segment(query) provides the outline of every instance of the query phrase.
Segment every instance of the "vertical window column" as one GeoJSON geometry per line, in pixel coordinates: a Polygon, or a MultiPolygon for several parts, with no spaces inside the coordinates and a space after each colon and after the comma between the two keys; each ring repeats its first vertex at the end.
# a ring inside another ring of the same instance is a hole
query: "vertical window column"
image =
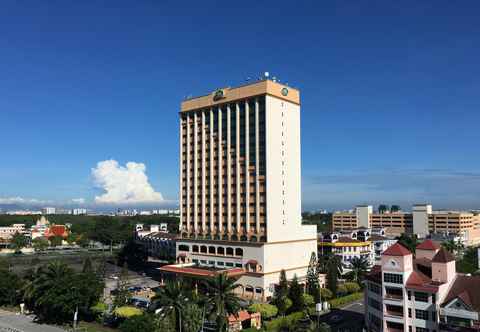
{"type": "Polygon", "coordinates": [[[193,156],[194,160],[193,161],[193,206],[193,211],[194,233],[197,234],[198,232],[198,187],[197,189],[198,183],[198,134],[197,115],[196,111],[193,116],[194,129],[193,138],[193,147],[194,151],[193,156]]]}
{"type": "Polygon", "coordinates": [[[180,183],[180,191],[179,195],[180,207],[180,223],[182,227],[181,231],[183,231],[184,226],[183,224],[185,220],[185,216],[184,214],[185,212],[183,208],[183,192],[184,188],[183,183],[183,175],[184,177],[183,164],[184,160],[183,155],[183,145],[185,141],[183,139],[183,135],[184,133],[183,128],[183,124],[184,120],[183,117],[180,117],[180,131],[179,129],[180,137],[180,159],[179,157],[180,163],[180,173],[179,171],[180,177],[179,181],[180,183]]]}
{"type": "Polygon", "coordinates": [[[227,161],[227,167],[226,165],[227,171],[227,229],[230,236],[232,227],[231,222],[231,190],[231,154],[230,150],[231,138],[231,112],[230,105],[227,105],[227,161]]]}
{"type": "Polygon", "coordinates": [[[250,199],[249,198],[250,193],[249,172],[249,104],[247,99],[245,102],[245,213],[246,229],[247,235],[250,231],[250,222],[249,203],[250,199]]]}
{"type": "Polygon", "coordinates": [[[217,135],[218,141],[218,151],[217,155],[218,169],[218,183],[217,208],[218,232],[222,234],[223,210],[223,194],[222,196],[223,189],[222,168],[223,164],[222,159],[223,159],[222,138],[222,111],[220,107],[218,109],[218,131],[217,135]]]}
{"type": "Polygon", "coordinates": [[[186,120],[186,218],[185,218],[187,225],[187,231],[189,235],[190,233],[190,179],[190,144],[190,114],[187,113],[186,120]]]}
{"type": "Polygon", "coordinates": [[[258,97],[255,100],[255,179],[256,211],[255,215],[256,229],[256,233],[259,234],[260,232],[260,205],[259,170],[259,106],[258,97]]]}
{"type": "Polygon", "coordinates": [[[201,178],[202,176],[201,185],[202,190],[201,195],[201,221],[202,233],[205,234],[206,230],[206,211],[205,213],[206,208],[205,204],[206,196],[206,177],[205,172],[206,174],[206,170],[205,163],[206,165],[205,145],[206,147],[205,138],[205,111],[202,110],[201,115],[201,170],[201,178]]]}
{"type": "Polygon", "coordinates": [[[240,198],[241,185],[240,172],[240,107],[238,103],[236,103],[236,149],[235,147],[236,153],[236,215],[237,233],[239,233],[241,229],[241,220],[240,213],[241,209],[240,198]]]}
{"type": "Polygon", "coordinates": [[[214,229],[214,178],[213,173],[214,175],[214,169],[213,164],[214,160],[213,155],[214,151],[214,147],[213,132],[214,128],[213,109],[208,110],[210,114],[209,119],[210,119],[209,140],[210,151],[209,156],[209,175],[210,179],[209,192],[210,201],[209,205],[210,209],[210,229],[209,233],[212,234],[214,229]]]}

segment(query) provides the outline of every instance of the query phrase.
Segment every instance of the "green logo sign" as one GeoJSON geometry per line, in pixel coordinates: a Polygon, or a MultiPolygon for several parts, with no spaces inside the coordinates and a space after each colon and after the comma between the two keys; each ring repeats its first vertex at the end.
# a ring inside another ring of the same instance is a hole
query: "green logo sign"
{"type": "Polygon", "coordinates": [[[215,91],[213,98],[214,102],[215,101],[225,98],[224,92],[221,88],[220,90],[215,91]]]}
{"type": "Polygon", "coordinates": [[[287,96],[288,94],[288,89],[284,87],[283,89],[282,87],[281,93],[283,96],[287,96]]]}

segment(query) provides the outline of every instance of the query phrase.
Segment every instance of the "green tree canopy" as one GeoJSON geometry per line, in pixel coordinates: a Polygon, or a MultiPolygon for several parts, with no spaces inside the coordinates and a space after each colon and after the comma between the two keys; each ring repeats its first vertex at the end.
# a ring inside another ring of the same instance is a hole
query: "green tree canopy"
{"type": "Polygon", "coordinates": [[[17,253],[21,252],[21,248],[22,249],[28,245],[28,240],[24,234],[17,232],[12,236],[12,237],[10,241],[10,247],[15,250],[16,254],[17,253]]]}

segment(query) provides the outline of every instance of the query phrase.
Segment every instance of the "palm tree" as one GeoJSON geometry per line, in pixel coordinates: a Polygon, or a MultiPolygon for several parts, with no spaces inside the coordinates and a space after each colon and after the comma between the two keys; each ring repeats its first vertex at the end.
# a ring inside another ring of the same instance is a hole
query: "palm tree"
{"type": "Polygon", "coordinates": [[[217,324],[218,331],[226,331],[228,327],[227,321],[229,315],[236,315],[240,308],[239,298],[234,292],[238,285],[235,285],[236,279],[228,277],[226,273],[222,273],[217,275],[215,278],[206,280],[205,285],[209,304],[212,306],[212,312],[215,316],[217,324]]]}
{"type": "Polygon", "coordinates": [[[73,270],[64,263],[60,261],[52,261],[47,266],[39,268],[37,271],[27,283],[25,287],[25,299],[34,310],[40,319],[50,318],[49,315],[49,308],[51,303],[56,303],[58,299],[56,298],[58,294],[52,291],[56,289],[61,285],[68,284],[72,284],[74,274],[73,270]]]}
{"type": "Polygon", "coordinates": [[[457,255],[461,253],[463,251],[464,247],[463,243],[460,241],[456,241],[452,239],[442,242],[441,246],[451,253],[457,255]]]}
{"type": "Polygon", "coordinates": [[[182,313],[185,307],[189,300],[187,294],[185,287],[183,287],[180,281],[168,281],[164,287],[159,290],[152,300],[152,307],[154,310],[161,309],[163,315],[168,316],[173,313],[175,317],[175,325],[176,331],[182,331],[182,313]]]}
{"type": "Polygon", "coordinates": [[[364,257],[354,257],[350,262],[354,281],[358,283],[360,283],[363,279],[368,269],[368,262],[366,258],[364,257]]]}

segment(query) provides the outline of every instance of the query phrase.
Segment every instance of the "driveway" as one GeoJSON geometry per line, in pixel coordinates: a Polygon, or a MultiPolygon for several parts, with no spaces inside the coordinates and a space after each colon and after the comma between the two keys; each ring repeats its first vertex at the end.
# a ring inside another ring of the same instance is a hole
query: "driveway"
{"type": "Polygon", "coordinates": [[[359,332],[363,330],[364,308],[363,299],[358,301],[351,303],[340,309],[333,309],[327,314],[322,315],[320,318],[320,322],[324,322],[330,325],[333,332],[359,332]]]}

